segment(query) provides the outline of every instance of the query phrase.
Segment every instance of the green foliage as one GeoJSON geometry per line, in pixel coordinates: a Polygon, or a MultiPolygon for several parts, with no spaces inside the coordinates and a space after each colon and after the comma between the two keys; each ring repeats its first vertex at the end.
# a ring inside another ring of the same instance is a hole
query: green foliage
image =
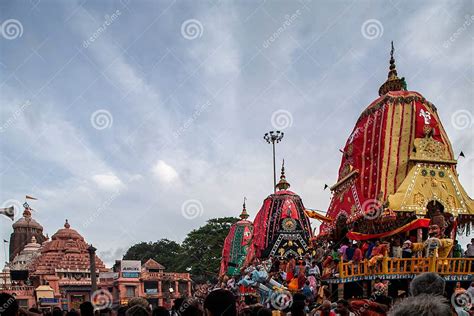
{"type": "Polygon", "coordinates": [[[141,260],[142,263],[151,258],[155,260],[166,267],[166,271],[181,272],[190,271],[193,279],[198,282],[217,279],[221,258],[221,254],[224,240],[227,235],[232,224],[238,221],[238,218],[230,217],[219,218],[211,219],[203,226],[190,232],[181,245],[173,241],[166,239],[162,239],[155,242],[143,242],[133,245],[125,254],[124,259],[133,260],[141,260]]]}
{"type": "Polygon", "coordinates": [[[181,253],[181,246],[177,243],[175,241],[171,241],[167,239],[162,239],[155,242],[143,242],[136,244],[129,248],[124,256],[123,260],[139,260],[143,263],[151,258],[161,264],[165,266],[166,270],[176,272],[183,272],[183,270],[180,270],[179,257],[181,253]]]}

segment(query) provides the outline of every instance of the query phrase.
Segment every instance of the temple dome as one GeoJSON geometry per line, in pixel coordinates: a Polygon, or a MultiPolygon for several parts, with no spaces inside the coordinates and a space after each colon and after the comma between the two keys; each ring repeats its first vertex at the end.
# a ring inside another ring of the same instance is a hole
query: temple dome
{"type": "Polygon", "coordinates": [[[20,228],[34,228],[38,230],[43,230],[43,226],[36,221],[36,220],[32,218],[30,210],[25,208],[24,213],[23,211],[23,215],[24,216],[19,219],[12,225],[13,229],[20,228]]]}
{"type": "Polygon", "coordinates": [[[30,243],[32,237],[35,237],[39,244],[43,243],[47,239],[43,234],[43,226],[41,225],[34,219],[32,217],[31,209],[27,203],[24,203],[24,209],[23,216],[12,225],[13,231],[10,238],[9,249],[10,252],[9,261],[11,261],[22,251],[26,244],[30,243]]]}
{"type": "Polygon", "coordinates": [[[69,225],[68,220],[67,219],[64,225],[64,228],[60,229],[51,237],[52,241],[60,240],[64,240],[68,241],[70,240],[74,241],[79,240],[84,241],[84,238],[75,230],[71,228],[70,227],[70,223],[69,225]]]}
{"type": "Polygon", "coordinates": [[[11,270],[28,270],[29,267],[40,254],[41,252],[41,245],[37,242],[35,237],[33,236],[30,243],[26,244],[23,250],[17,255],[16,255],[11,263],[11,270]]]}
{"type": "MultiPolygon", "coordinates": [[[[34,264],[35,274],[54,274],[55,269],[59,269],[80,270],[85,271],[89,270],[89,254],[88,250],[89,246],[81,235],[75,230],[71,228],[67,220],[66,221],[63,228],[60,229],[52,236],[50,241],[44,242],[41,251],[41,255],[34,264]]],[[[103,271],[107,270],[101,260],[96,255],[96,266],[98,270],[103,271]]]]}

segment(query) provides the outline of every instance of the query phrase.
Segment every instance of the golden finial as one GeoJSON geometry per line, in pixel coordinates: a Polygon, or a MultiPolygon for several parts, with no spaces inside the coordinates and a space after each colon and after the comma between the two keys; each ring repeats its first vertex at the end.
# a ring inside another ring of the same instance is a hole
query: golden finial
{"type": "Polygon", "coordinates": [[[395,63],[394,54],[394,45],[392,40],[391,44],[390,59],[389,64],[390,62],[388,77],[386,81],[379,89],[379,95],[381,96],[389,92],[390,91],[397,91],[406,90],[406,85],[405,78],[398,78],[398,76],[395,63]]]}
{"type": "Polygon", "coordinates": [[[248,212],[247,214],[246,205],[246,197],[244,197],[243,208],[241,213],[239,217],[244,220],[248,218],[249,216],[248,212]]]}
{"type": "Polygon", "coordinates": [[[290,186],[290,184],[286,181],[285,170],[284,163],[284,159],[283,159],[281,171],[280,181],[279,182],[276,186],[279,190],[287,190],[290,186]]]}

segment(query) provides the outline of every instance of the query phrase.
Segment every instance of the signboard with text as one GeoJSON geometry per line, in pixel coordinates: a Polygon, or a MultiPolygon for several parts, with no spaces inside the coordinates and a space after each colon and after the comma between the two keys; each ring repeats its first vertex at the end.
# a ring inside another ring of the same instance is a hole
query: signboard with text
{"type": "Polygon", "coordinates": [[[127,278],[138,278],[141,270],[141,262],[137,260],[122,260],[121,263],[121,271],[122,277],[127,278]]]}

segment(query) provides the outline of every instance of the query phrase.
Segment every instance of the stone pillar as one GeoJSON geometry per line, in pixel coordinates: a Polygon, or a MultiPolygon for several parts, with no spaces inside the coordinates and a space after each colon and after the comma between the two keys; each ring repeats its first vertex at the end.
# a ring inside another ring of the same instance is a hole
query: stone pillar
{"type": "Polygon", "coordinates": [[[175,281],[175,292],[177,297],[179,297],[179,281],[175,281]]]}
{"type": "Polygon", "coordinates": [[[187,295],[190,297],[192,296],[192,292],[191,294],[192,290],[191,285],[191,281],[188,281],[187,286],[188,291],[187,295]]]}
{"type": "Polygon", "coordinates": [[[96,268],[95,257],[95,253],[97,249],[92,246],[92,243],[88,249],[90,261],[90,265],[91,283],[91,291],[93,294],[96,290],[97,292],[97,283],[96,268]]]}

